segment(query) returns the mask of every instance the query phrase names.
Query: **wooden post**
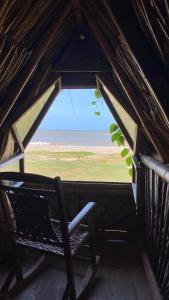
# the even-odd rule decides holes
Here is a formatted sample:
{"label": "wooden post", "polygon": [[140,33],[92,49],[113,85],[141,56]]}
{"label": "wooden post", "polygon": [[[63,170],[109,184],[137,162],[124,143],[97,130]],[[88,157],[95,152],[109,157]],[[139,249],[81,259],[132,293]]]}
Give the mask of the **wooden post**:
{"label": "wooden post", "polygon": [[22,173],[26,172],[25,171],[25,158],[24,158],[20,160],[19,161],[19,171]]}

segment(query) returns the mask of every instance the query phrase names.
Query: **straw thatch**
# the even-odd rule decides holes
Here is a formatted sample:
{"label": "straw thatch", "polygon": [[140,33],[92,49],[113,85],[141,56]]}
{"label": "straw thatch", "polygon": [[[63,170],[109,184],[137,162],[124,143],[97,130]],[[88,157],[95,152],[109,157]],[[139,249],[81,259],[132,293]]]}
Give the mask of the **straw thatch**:
{"label": "straw thatch", "polygon": [[169,109],[168,100],[169,90],[168,79],[169,75],[168,71],[169,57],[168,47],[169,35],[169,8],[166,1],[151,0],[122,0],[118,1],[102,0],[47,0],[25,0],[2,0],[0,5],[0,122],[2,139],[16,120],[34,103],[40,98],[46,90],[61,78],[63,82],[67,82],[67,86],[91,86],[96,84],[95,77],[96,73],[99,84],[107,87],[128,112],[141,130],[144,137],[164,161],[169,161]]}

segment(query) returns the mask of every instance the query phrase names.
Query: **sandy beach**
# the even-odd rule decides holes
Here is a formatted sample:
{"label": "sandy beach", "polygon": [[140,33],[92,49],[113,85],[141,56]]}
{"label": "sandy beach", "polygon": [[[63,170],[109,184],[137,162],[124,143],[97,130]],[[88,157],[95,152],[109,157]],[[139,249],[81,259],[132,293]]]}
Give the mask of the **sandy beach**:
{"label": "sandy beach", "polygon": [[30,143],[26,149],[27,152],[32,151],[42,151],[61,152],[69,152],[78,151],[87,151],[95,153],[99,155],[104,155],[116,153],[120,153],[123,148],[118,146],[110,146],[106,147],[102,146],[76,146],[70,145],[43,143]]}

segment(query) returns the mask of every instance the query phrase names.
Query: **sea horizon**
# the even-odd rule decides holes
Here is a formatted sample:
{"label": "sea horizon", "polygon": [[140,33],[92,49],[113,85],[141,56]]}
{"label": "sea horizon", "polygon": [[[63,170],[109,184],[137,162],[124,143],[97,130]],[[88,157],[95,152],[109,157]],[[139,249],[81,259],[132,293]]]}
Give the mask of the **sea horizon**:
{"label": "sea horizon", "polygon": [[108,130],[70,130],[72,129],[67,130],[61,129],[38,129],[34,135],[30,142],[30,145],[43,145],[48,144],[59,145],[61,144],[67,146],[89,146],[112,147],[113,145],[111,141],[111,137],[110,134]]}

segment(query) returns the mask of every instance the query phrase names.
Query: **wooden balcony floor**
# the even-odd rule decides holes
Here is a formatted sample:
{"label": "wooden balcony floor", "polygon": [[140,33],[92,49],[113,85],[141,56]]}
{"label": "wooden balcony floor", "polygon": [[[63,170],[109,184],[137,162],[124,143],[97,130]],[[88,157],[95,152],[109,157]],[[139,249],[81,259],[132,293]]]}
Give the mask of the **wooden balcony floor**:
{"label": "wooden balcony floor", "polygon": [[[146,280],[142,263],[135,243],[123,242],[107,242],[101,244],[98,248],[98,252],[101,256],[100,264],[90,289],[84,300],[102,300],[104,299],[109,300],[152,300],[150,289]],[[63,265],[60,257],[53,266],[45,270],[26,288],[14,299],[21,300],[60,300],[64,287],[65,276],[63,270]],[[86,267],[86,263],[84,264],[78,258],[78,264],[76,258],[75,270],[77,275],[76,280],[77,287],[79,285],[81,273]]]}

